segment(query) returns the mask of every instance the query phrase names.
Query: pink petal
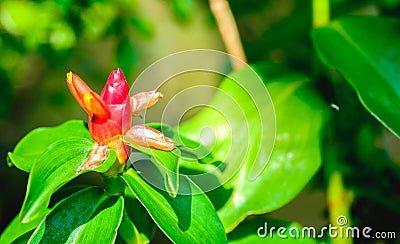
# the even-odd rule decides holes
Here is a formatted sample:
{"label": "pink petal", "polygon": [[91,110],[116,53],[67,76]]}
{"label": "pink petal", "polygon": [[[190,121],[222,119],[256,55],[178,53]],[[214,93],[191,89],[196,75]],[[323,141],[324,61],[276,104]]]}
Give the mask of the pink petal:
{"label": "pink petal", "polygon": [[137,112],[144,109],[148,108],[154,105],[159,100],[163,97],[163,95],[155,90],[150,91],[138,93],[131,97],[131,102],[132,114],[135,116],[141,116]]}
{"label": "pink petal", "polygon": [[175,148],[174,142],[171,138],[166,137],[159,131],[147,126],[143,125],[136,125],[129,129],[125,135],[125,139],[130,143],[135,144],[140,146],[149,147],[161,150],[170,151]]}

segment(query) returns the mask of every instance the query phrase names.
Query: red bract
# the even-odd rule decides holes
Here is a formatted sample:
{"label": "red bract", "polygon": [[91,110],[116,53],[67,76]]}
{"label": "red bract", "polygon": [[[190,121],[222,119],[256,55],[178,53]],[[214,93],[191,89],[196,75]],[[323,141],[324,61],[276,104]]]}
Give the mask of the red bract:
{"label": "red bract", "polygon": [[117,152],[117,155],[120,162],[125,162],[128,157],[128,151],[126,147],[119,137],[125,133],[131,126],[131,110],[129,92],[129,88],[125,78],[121,70],[117,69],[112,72],[108,78],[107,82],[100,96],[102,100],[106,104],[110,115],[108,119],[103,119],[89,116],[88,121],[89,129],[93,139],[100,144],[108,144],[111,148]]}
{"label": "red bract", "polygon": [[[100,96],[91,90],[79,76],[71,72],[67,73],[67,84],[72,94],[81,106],[88,114],[88,125],[90,133],[93,139],[99,146],[91,153],[98,154],[90,156],[84,168],[90,167],[99,161],[104,160],[104,153],[99,152],[100,149],[107,149],[107,147],[116,151],[118,160],[121,164],[125,163],[128,158],[129,147],[122,140],[122,136],[131,143],[143,146],[169,151],[175,148],[172,140],[164,136],[161,132],[149,127],[142,125],[138,125],[131,127],[131,116],[139,116],[138,111],[145,109],[155,104],[162,96],[161,92],[152,91],[139,93],[129,98],[129,88],[126,80],[120,68],[112,71]],[[101,153],[103,157],[98,157]]]}

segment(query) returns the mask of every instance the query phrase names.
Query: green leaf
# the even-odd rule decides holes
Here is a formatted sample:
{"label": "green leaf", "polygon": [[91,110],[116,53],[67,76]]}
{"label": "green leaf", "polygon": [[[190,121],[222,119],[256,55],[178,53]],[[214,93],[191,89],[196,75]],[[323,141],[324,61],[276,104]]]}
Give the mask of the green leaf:
{"label": "green leaf", "polygon": [[32,221],[46,211],[52,194],[62,186],[83,173],[90,171],[105,172],[112,166],[115,161],[116,156],[114,151],[110,150],[108,157],[102,165],[100,165],[96,168],[82,171],[78,173],[77,170],[87,158],[89,152],[92,150],[94,143],[90,140],[83,138],[69,138],[62,140],[60,140],[51,145],[46,152],[44,152],[33,166],[29,176],[26,196],[21,211],[21,221],[26,223]]}
{"label": "green leaf", "polygon": [[95,242],[100,243],[114,243],[117,234],[117,230],[121,222],[123,213],[124,205],[122,196],[116,197],[111,197],[104,193],[102,189],[95,187],[91,187],[76,193],[65,199],[58,205],[52,211],[41,223],[32,236],[28,243],[91,243]]}
{"label": "green leaf", "polygon": [[[172,151],[166,151],[149,148],[137,145],[129,142],[130,141],[125,140],[126,143],[133,148],[148,155],[152,157],[154,163],[163,175],[164,181],[164,185],[168,193],[173,197],[177,194],[179,186],[179,168],[178,161],[180,153],[180,150],[177,148]],[[144,168],[138,168],[135,164],[133,165],[138,171],[142,171],[145,175],[146,169]],[[135,158],[132,159],[135,160]]]}
{"label": "green leaf", "polygon": [[[23,237],[30,232],[39,225],[42,220],[42,218],[38,218],[35,220],[31,222],[25,224],[21,222],[19,216],[16,216],[9,224],[1,234],[0,239],[0,244],[5,244],[12,243],[15,241],[19,243],[18,240]],[[46,211],[43,215],[43,217],[47,215],[49,211]],[[27,240],[29,239],[30,235],[25,239]]]}
{"label": "green leaf", "polygon": [[30,132],[24,137],[22,138],[16,146],[13,152],[8,154],[9,158],[14,165],[21,170],[28,172],[30,171],[32,166],[40,156],[54,142],[65,138],[72,137],[91,139],[91,137],[85,122],[78,120],[72,120],[64,123],[58,126],[54,127],[43,127],[35,129]]}
{"label": "green leaf", "polygon": [[[47,209],[47,211],[44,211],[43,215],[31,222],[27,223],[21,223],[19,216],[16,216],[9,224],[3,232],[0,237],[0,244],[17,243],[27,243],[34,230],[41,222],[45,216],[47,216],[51,209]],[[50,205],[53,206],[61,200],[83,189],[88,188],[85,186],[77,185],[72,187],[62,188],[53,195],[51,199]]]}
{"label": "green leaf", "polygon": [[[276,116],[276,138],[273,152],[269,159],[267,150],[271,147],[269,137],[273,131],[259,126],[260,120],[258,115],[270,110],[268,105],[256,107],[252,106],[252,102],[263,93],[252,92],[251,97],[244,92],[243,88],[228,78],[223,81],[219,88],[231,96],[240,106],[247,119],[243,121],[242,114],[230,111],[232,106],[226,105],[224,112],[230,123],[214,109],[206,108],[190,120],[180,125],[178,132],[195,140],[202,128],[211,127],[216,134],[215,146],[212,153],[215,158],[226,164],[227,169],[232,166],[238,169],[237,173],[224,184],[225,189],[232,192],[226,201],[224,193],[220,195],[226,203],[217,211],[228,233],[247,216],[251,214],[260,214],[270,212],[286,204],[300,192],[320,167],[321,162],[320,147],[320,131],[327,114],[323,103],[312,89],[306,86],[308,78],[289,71],[285,71],[269,80],[267,87],[272,99]],[[250,70],[242,70],[231,75],[236,79],[244,79],[249,83],[253,82]],[[249,179],[254,164],[259,165],[264,164],[268,163],[260,175],[253,180]],[[230,102],[217,94],[209,106],[222,107]],[[222,184],[230,171],[222,169],[220,174],[215,174]],[[270,114],[269,118],[264,122],[267,127],[273,125],[274,115]],[[212,201],[220,202],[219,198]],[[262,150],[258,151],[259,146]]]}
{"label": "green leaf", "polygon": [[178,136],[175,130],[168,125],[160,123],[146,123],[146,125],[155,129],[162,132],[165,136],[175,140],[176,147],[180,150],[180,154],[179,158],[183,158],[188,160],[197,161],[201,163],[214,163],[216,160],[213,158],[208,149],[203,146],[200,142],[192,140],[182,135]]}
{"label": "green leaf", "polygon": [[351,17],[338,20],[333,22],[329,25],[312,31],[312,37],[315,48],[319,57],[324,64],[330,67],[337,69],[353,87],[362,103],[367,110],[398,137],[400,137],[400,82],[400,36],[398,33],[398,27],[400,24],[400,20],[396,19],[390,19],[379,17]]}
{"label": "green leaf", "polygon": [[[307,243],[318,243],[313,238],[314,231],[309,236],[306,228],[303,234],[302,226],[296,223],[287,221],[271,219],[267,218],[251,218],[243,221],[235,230],[228,234],[229,243],[234,244],[243,244],[252,243],[256,244],[261,243]],[[315,231],[315,237],[318,233],[318,230]],[[278,231],[280,227],[282,231]]]}
{"label": "green leaf", "polygon": [[[179,190],[183,194],[179,194],[174,198],[170,197],[163,189],[156,189],[152,187],[137,174],[133,169],[130,169],[122,176],[125,181],[132,192],[138,200],[142,203],[161,230],[175,243],[226,243],[226,236],[222,225],[211,203],[205,194],[194,184],[187,177],[182,177]],[[161,176],[155,173],[152,181],[162,181]],[[155,172],[158,169],[154,168]]]}
{"label": "green leaf", "polygon": [[247,179],[254,180],[264,169],[271,154],[274,143],[275,135],[275,114],[271,99],[263,83],[258,74],[251,69],[246,69],[229,74],[230,78],[225,78],[216,91],[215,95],[211,103],[190,120],[178,126],[179,134],[189,138],[195,141],[199,141],[198,134],[205,135],[200,140],[205,148],[210,151],[215,160],[222,162],[220,169],[224,171],[223,177],[220,181],[224,183],[231,178],[244,163],[248,162],[250,169],[245,177]]}

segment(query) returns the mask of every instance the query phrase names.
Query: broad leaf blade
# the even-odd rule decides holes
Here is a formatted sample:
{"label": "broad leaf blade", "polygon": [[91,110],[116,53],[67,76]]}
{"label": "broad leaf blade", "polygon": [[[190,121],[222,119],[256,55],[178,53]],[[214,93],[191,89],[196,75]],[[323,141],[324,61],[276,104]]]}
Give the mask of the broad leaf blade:
{"label": "broad leaf blade", "polygon": [[[42,220],[41,218],[37,218],[37,219],[31,222],[25,224],[21,222],[19,216],[16,216],[9,224],[6,228],[1,234],[0,239],[0,244],[5,244],[12,243],[26,234],[33,230],[39,225]],[[48,212],[49,211],[45,212],[43,216],[47,216]],[[29,235],[28,238],[26,239],[29,239]]]}
{"label": "broad leaf blade", "polygon": [[92,139],[86,125],[83,121],[77,120],[72,120],[64,123],[58,126],[54,127],[44,127],[38,128],[33,130],[20,140],[16,146],[13,152],[9,152],[9,157],[12,163],[18,168],[26,172],[30,171],[32,166],[40,156],[44,152],[46,151],[48,147],[56,141],[66,138],[71,137],[76,137],[81,138]]}
{"label": "broad leaf blade", "polygon": [[147,123],[146,125],[151,127],[162,132],[166,136],[174,140],[175,140],[175,144],[180,151],[181,154],[179,156],[180,158],[184,158],[188,160],[198,161],[201,163],[211,163],[215,162],[215,160],[210,153],[208,149],[203,146],[200,142],[192,140],[182,135],[177,135],[176,131],[169,126],[165,124],[159,123]]}
{"label": "broad leaf blade", "polygon": [[[275,117],[274,108],[269,94],[258,74],[249,68],[238,71],[231,74],[220,84],[211,103],[190,120],[179,125],[179,136],[183,135],[194,141],[199,141],[198,135],[201,131],[205,136],[202,139],[204,147],[211,151],[212,156],[216,162],[222,162],[219,167],[221,171],[224,171],[220,178],[220,182],[224,184],[235,175],[242,166],[247,163],[250,170],[247,172],[246,179],[253,180],[265,169],[273,148],[275,136]],[[208,185],[207,181],[203,182],[195,181],[201,186]],[[207,186],[207,190],[211,190],[218,186]]]}
{"label": "broad leaf blade", "polygon": [[305,80],[286,83],[272,83],[267,86],[271,94],[275,107],[277,123],[277,135],[273,153],[263,173],[255,181],[249,181],[244,178],[248,170],[248,164],[241,168],[237,176],[230,182],[234,186],[232,195],[218,213],[224,223],[226,228],[230,230],[249,214],[260,214],[270,212],[283,206],[293,199],[302,190],[317,171],[321,165],[320,134],[324,121],[324,108],[323,103],[305,84]]}
{"label": "broad leaf blade", "polygon": [[[31,222],[27,223],[21,223],[19,214],[9,223],[9,224],[6,228],[1,234],[0,239],[0,244],[17,243],[27,243],[35,228],[40,224],[44,217],[46,217],[51,210],[47,209],[43,214],[43,215]],[[53,206],[63,199],[83,189],[88,187],[81,185],[77,185],[71,187],[63,188],[58,191],[52,196],[51,200],[50,205]]]}
{"label": "broad leaf blade", "polygon": [[[228,165],[237,165],[244,160],[243,164],[238,171],[224,186],[228,190],[233,191],[226,201],[226,195],[221,195],[221,199],[212,199],[216,202],[225,201],[222,207],[218,210],[218,214],[224,224],[226,231],[229,232],[247,216],[251,214],[260,214],[272,211],[286,204],[300,192],[319,168],[321,163],[320,148],[320,133],[326,114],[324,103],[319,98],[307,85],[307,78],[301,75],[287,71],[280,76],[276,76],[266,85],[273,101],[276,117],[276,140],[270,160],[262,150],[269,147],[268,141],[262,141],[260,154],[256,155],[258,145],[252,144],[247,148],[238,142],[230,144],[231,140],[239,140],[246,137],[248,130],[243,127],[232,131],[232,137],[227,133],[223,133],[232,127],[232,123],[227,123],[215,110],[206,108],[190,120],[180,125],[179,129],[182,134],[195,140],[198,132],[203,128],[210,127],[218,133],[215,147],[212,153],[214,157]],[[219,88],[232,96],[235,100],[240,101],[250,127],[257,123],[258,118],[256,112],[251,112],[251,106],[247,106],[249,98],[243,98],[241,88],[228,79],[225,79]],[[258,177],[251,182],[248,177],[254,163],[259,164],[265,163],[269,161],[266,167]],[[259,140],[261,134],[268,138],[269,130],[262,131],[256,128],[250,131],[249,138]],[[211,102],[211,106],[219,106],[225,101],[218,97]],[[224,161],[229,149],[236,153],[236,157],[231,157],[229,161]],[[228,118],[235,123],[241,120],[239,116]],[[225,171],[219,175],[215,174],[223,182]],[[238,71],[239,75],[246,76],[246,71]],[[271,115],[267,123],[273,124]],[[264,106],[259,109],[269,109]],[[247,82],[253,82],[250,78]],[[243,156],[248,154],[247,159]]]}
{"label": "broad leaf blade", "polygon": [[[170,196],[163,190],[153,188],[145,181],[131,168],[122,176],[125,181],[132,192],[147,210],[153,219],[163,232],[175,243],[226,243],[226,236],[222,225],[211,203],[204,193],[194,184],[190,180],[185,177],[181,179],[180,189],[186,193],[185,195],[179,194],[174,198]],[[162,180],[159,174],[158,179],[152,180]]]}
{"label": "broad leaf blade", "polygon": [[[179,186],[179,172],[178,157],[180,154],[180,150],[177,148],[172,151],[166,151],[149,148],[130,143],[126,141],[127,144],[133,148],[148,155],[152,157],[154,163],[163,175],[164,181],[164,185],[168,193],[173,197],[177,194]],[[146,172],[146,169],[140,169],[133,163],[135,168],[140,171]],[[134,158],[130,160],[135,160]]]}
{"label": "broad leaf blade", "polygon": [[28,243],[91,243],[95,242],[100,243],[114,243],[117,234],[117,230],[121,222],[123,213],[124,204],[122,197],[109,197],[101,188],[93,187],[78,192],[65,199],[58,205],[54,209],[41,223],[32,236]]}
{"label": "broad leaf blade", "polygon": [[397,31],[400,24],[399,19],[390,19],[379,17],[352,17],[338,20],[333,22],[329,25],[312,31],[312,39],[318,55],[320,59],[325,65],[337,69],[353,87],[362,103],[367,110],[398,137],[400,137],[400,82],[400,36]]}
{"label": "broad leaf blade", "polygon": [[[94,144],[91,140],[83,138],[69,138],[60,140],[51,145],[45,153],[43,153],[34,165],[31,170],[28,181],[27,191],[21,213],[21,222],[29,222],[40,216],[43,212],[47,210],[52,194],[62,186],[79,175],[90,170],[83,171],[78,173],[77,170],[87,158],[88,154],[92,149]],[[107,160],[97,169],[90,169],[94,171],[105,172],[111,167],[115,160],[115,152],[110,150]]]}

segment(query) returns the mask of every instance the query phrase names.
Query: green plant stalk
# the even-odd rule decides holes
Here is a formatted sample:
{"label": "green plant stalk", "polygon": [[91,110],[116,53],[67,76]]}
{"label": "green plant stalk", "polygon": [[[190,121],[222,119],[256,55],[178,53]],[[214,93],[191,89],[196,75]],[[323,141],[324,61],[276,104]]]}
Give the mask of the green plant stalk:
{"label": "green plant stalk", "polygon": [[[353,243],[351,236],[348,238],[346,238],[346,228],[352,227],[351,222],[351,217],[350,210],[353,198],[353,196],[351,192],[345,189],[343,182],[342,174],[338,171],[333,171],[329,178],[327,193],[327,199],[329,214],[329,219],[332,226],[337,228],[338,237],[334,238],[331,238],[330,243],[339,244],[349,244]],[[345,224],[340,224],[344,217],[347,223]],[[341,238],[340,233],[340,229],[344,230],[343,231],[343,238]]]}
{"label": "green plant stalk", "polygon": [[210,9],[212,13],[215,18],[218,28],[227,51],[229,54],[241,60],[243,62],[238,62],[235,58],[231,59],[233,69],[237,70],[245,67],[245,63],[247,63],[247,61],[236,23],[235,19],[230,8],[228,1],[224,0],[209,0]]}
{"label": "green plant stalk", "polygon": [[103,178],[106,192],[111,195],[117,195],[115,196],[123,195],[125,191],[125,187],[126,185],[124,181],[122,180],[120,176],[105,176],[105,174]]}
{"label": "green plant stalk", "polygon": [[330,11],[329,0],[313,0],[312,3],[313,23],[313,27],[316,28],[323,26],[329,23],[330,17]]}

